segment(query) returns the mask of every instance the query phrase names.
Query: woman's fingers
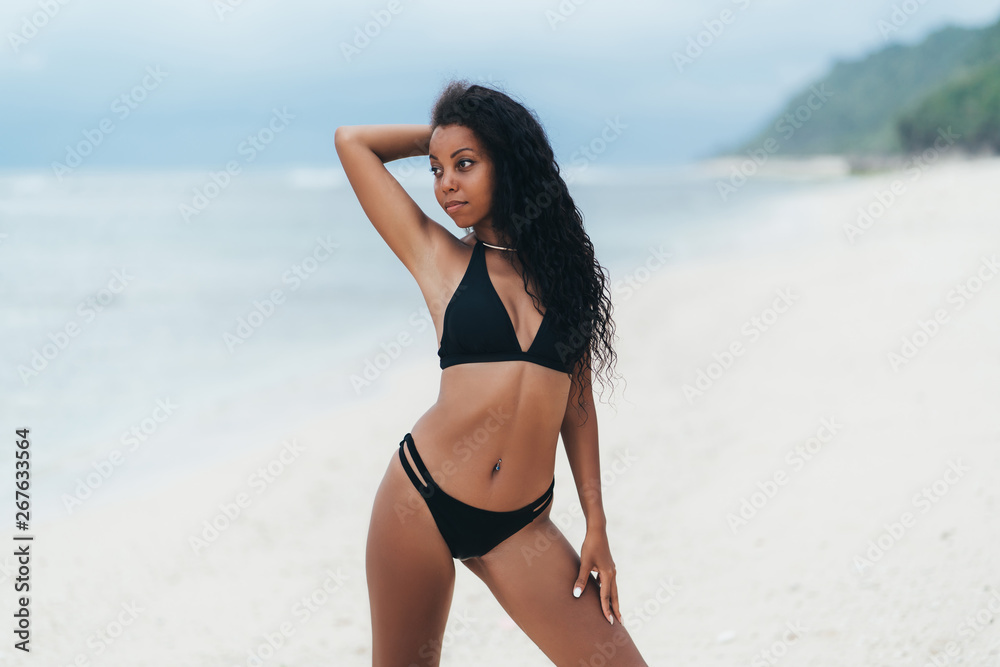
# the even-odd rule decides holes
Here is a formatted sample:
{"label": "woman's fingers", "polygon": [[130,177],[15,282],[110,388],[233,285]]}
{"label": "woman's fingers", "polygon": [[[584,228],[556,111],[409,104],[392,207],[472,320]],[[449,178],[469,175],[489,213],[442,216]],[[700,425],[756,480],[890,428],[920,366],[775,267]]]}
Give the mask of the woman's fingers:
{"label": "woman's fingers", "polygon": [[[573,595],[579,598],[591,575],[596,575],[603,616],[613,626],[616,615],[619,623],[623,624],[622,618],[618,608],[617,585],[615,579],[616,569],[607,552],[606,539],[596,547],[589,536],[582,549],[580,567],[577,580],[574,585]],[[595,548],[599,553],[592,554]]]}
{"label": "woman's fingers", "polygon": [[614,620],[614,616],[612,612],[612,592],[615,585],[614,578],[614,574],[606,571],[598,573],[600,581],[600,593],[602,608],[605,617],[613,626]]}
{"label": "woman's fingers", "polygon": [[617,618],[619,623],[623,625],[623,621],[619,606],[619,602],[617,584],[616,580],[612,581],[610,600],[613,612]]}
{"label": "woman's fingers", "polygon": [[573,593],[574,597],[579,598],[585,588],[587,583],[590,578],[590,574],[597,571],[595,567],[590,573],[584,573],[585,566],[581,564],[581,569],[577,580],[574,584],[574,588]]}

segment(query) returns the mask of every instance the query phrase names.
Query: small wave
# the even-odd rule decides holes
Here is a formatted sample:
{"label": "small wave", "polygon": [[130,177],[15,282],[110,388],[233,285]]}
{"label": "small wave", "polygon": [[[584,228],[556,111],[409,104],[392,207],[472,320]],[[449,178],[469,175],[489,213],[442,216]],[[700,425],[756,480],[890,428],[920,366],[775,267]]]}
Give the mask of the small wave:
{"label": "small wave", "polygon": [[338,189],[346,183],[346,177],[340,169],[330,168],[297,168],[289,171],[287,177],[287,182],[293,189],[306,190],[319,190]]}

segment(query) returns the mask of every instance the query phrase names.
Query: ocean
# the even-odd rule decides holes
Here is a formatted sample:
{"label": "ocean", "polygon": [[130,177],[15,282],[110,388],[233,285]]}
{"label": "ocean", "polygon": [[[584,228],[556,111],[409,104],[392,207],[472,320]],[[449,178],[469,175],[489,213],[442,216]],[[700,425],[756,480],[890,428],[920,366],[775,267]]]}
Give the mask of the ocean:
{"label": "ocean", "polygon": [[[0,325],[2,332],[2,425],[7,429],[30,428],[34,521],[62,516],[146,489],[191,469],[233,456],[250,440],[279,439],[301,422],[378,390],[378,382],[358,383],[402,331],[413,341],[400,349],[392,365],[436,358],[436,338],[417,284],[369,223],[340,169],[301,168],[231,174],[192,171],[77,171],[59,178],[50,172],[0,172]],[[647,281],[665,251],[673,263],[803,241],[811,233],[807,220],[792,219],[776,202],[800,189],[835,184],[840,178],[752,178],[724,202],[718,191],[719,171],[695,166],[590,167],[564,173],[597,251],[618,296],[628,294],[628,281]],[[459,236],[466,234],[437,207],[425,163],[415,159],[396,162],[389,167],[423,209]]]}

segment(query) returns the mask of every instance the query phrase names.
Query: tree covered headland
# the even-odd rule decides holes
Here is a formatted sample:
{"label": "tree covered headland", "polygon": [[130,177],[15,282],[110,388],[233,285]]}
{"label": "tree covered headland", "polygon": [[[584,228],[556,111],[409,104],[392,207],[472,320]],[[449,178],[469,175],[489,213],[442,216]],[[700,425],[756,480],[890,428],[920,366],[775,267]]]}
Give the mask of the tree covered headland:
{"label": "tree covered headland", "polygon": [[[793,96],[777,116],[746,143],[721,154],[737,154],[759,147],[766,141],[777,142],[783,155],[842,154],[856,156],[879,156],[918,152],[933,145],[942,133],[954,138],[955,144],[970,152],[1000,153],[1000,21],[993,25],[976,29],[946,26],[914,45],[893,44],[856,61],[838,61],[828,74]],[[818,99],[815,90],[826,92]]]}

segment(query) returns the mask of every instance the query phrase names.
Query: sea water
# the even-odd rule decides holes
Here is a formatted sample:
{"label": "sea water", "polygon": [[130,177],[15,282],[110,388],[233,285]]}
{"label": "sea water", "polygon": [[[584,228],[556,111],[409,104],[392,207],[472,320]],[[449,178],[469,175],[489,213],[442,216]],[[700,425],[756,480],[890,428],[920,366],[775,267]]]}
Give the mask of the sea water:
{"label": "sea water", "polygon": [[[34,519],[71,515],[80,506],[66,499],[90,493],[85,503],[100,504],[241,451],[249,440],[279,439],[305,421],[378,390],[378,382],[358,383],[367,368],[402,331],[411,336],[395,363],[417,360],[436,365],[437,340],[417,284],[366,218],[342,172],[336,169],[288,169],[230,176],[194,171],[89,171],[57,177],[49,172],[0,172],[0,300],[2,425],[11,439],[16,428],[31,429]],[[690,167],[596,167],[564,174],[613,287],[649,279],[664,262],[698,261],[700,257],[775,243],[791,229],[808,234],[806,222],[774,226],[767,204],[810,183],[806,181],[756,179],[725,199],[719,193],[720,176]],[[424,211],[459,237],[466,235],[439,208],[432,194],[432,178],[422,161],[409,160],[391,164],[394,174]]]}

